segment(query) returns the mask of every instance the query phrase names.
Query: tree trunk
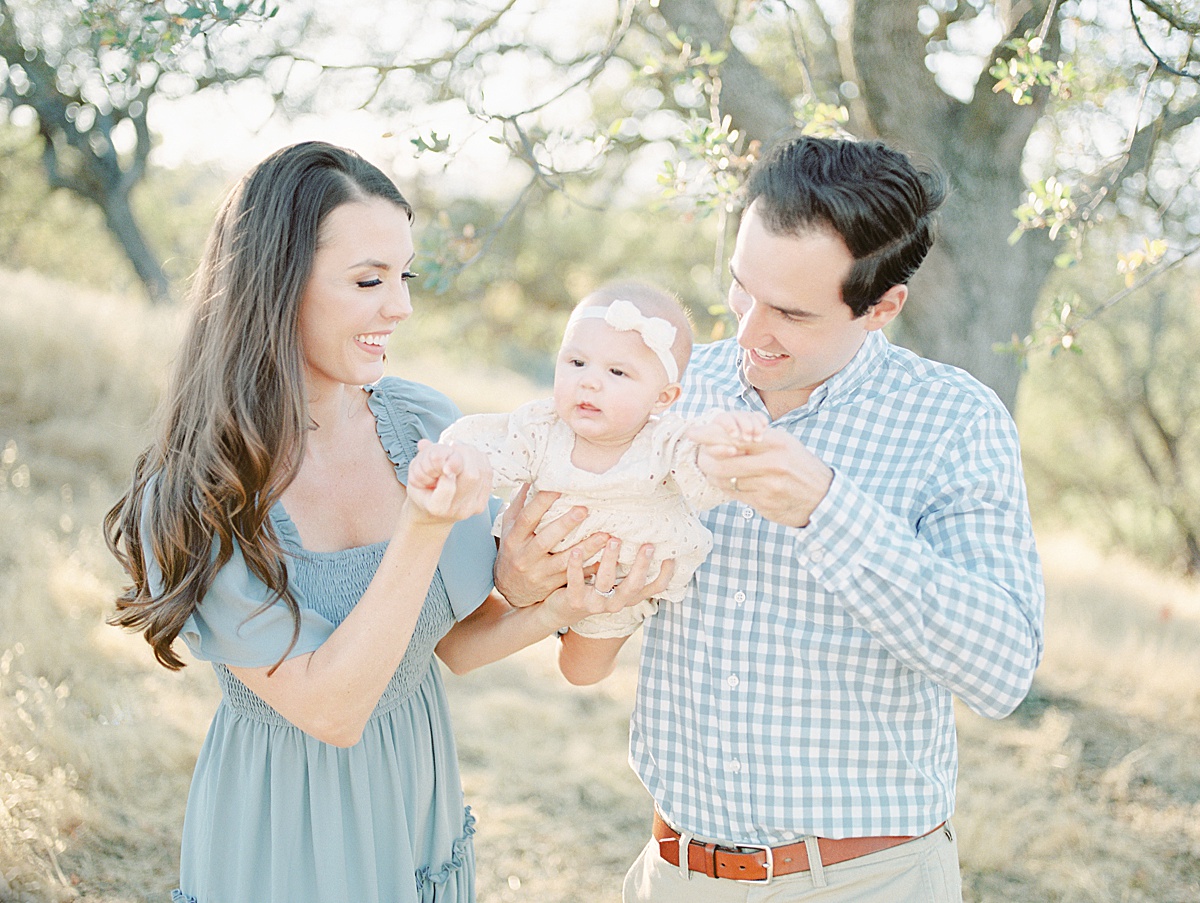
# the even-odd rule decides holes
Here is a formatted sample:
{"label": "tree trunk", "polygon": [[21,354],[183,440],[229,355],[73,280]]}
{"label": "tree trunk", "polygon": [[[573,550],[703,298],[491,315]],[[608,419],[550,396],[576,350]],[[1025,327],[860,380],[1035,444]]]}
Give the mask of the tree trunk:
{"label": "tree trunk", "polygon": [[1013,247],[1007,241],[1016,223],[1011,212],[1018,203],[1022,187],[1016,173],[979,172],[979,161],[957,159],[953,148],[946,147],[939,160],[950,178],[951,192],[941,212],[937,239],[929,256],[910,284],[910,298],[895,329],[895,340],[925,356],[964,368],[994,390],[1011,410],[1015,404],[1022,363],[1014,354],[997,351],[996,345],[1010,345],[1014,337],[1024,337],[1032,327],[1035,306],[1052,265],[1054,248],[1042,233],[1028,233]]}
{"label": "tree trunk", "polygon": [[[1039,294],[1052,266],[1055,249],[1042,232],[1028,233],[1013,247],[1007,241],[1016,225],[1012,212],[1021,203],[1024,186],[1021,169],[1026,143],[1046,104],[1044,91],[1027,106],[1017,106],[1005,95],[992,92],[994,79],[984,71],[970,103],[964,104],[941,91],[925,63],[926,38],[918,32],[917,17],[924,0],[856,0],[852,28],[854,51],[870,116],[880,137],[901,149],[932,158],[948,175],[952,189],[941,213],[938,241],[911,285],[911,296],[897,329],[896,340],[928,357],[960,366],[994,389],[1010,409],[1014,406],[1021,369],[1018,358],[994,349],[1030,332]],[[1036,27],[1045,11],[1046,0],[1029,5],[1025,17],[1010,29],[1017,34]]]}
{"label": "tree trunk", "polygon": [[103,210],[106,226],[118,242],[132,265],[150,300],[155,303],[163,303],[171,300],[170,284],[158,258],[150,249],[139,226],[126,194],[118,191],[107,193],[100,204]]}
{"label": "tree trunk", "polygon": [[721,86],[720,103],[721,111],[730,113],[735,127],[751,138],[768,143],[777,136],[793,129],[795,124],[791,103],[729,39],[729,23],[712,0],[659,0],[659,11],[668,25],[680,38],[696,43],[706,42],[715,49],[723,50],[728,54],[720,66]]}
{"label": "tree trunk", "polygon": [[[925,63],[927,38],[917,30],[918,12],[925,0],[855,0],[850,24],[855,62],[873,132],[890,145],[936,163],[950,178],[951,193],[941,214],[939,236],[931,254],[912,282],[910,299],[893,335],[896,341],[928,357],[963,367],[996,391],[1010,409],[1014,405],[1021,368],[1015,356],[996,352],[995,347],[1029,333],[1039,293],[1052,265],[1054,249],[1041,233],[1030,233],[1013,247],[1006,240],[1017,224],[1011,212],[1021,203],[1024,185],[1020,169],[1027,140],[1045,107],[1044,95],[1028,106],[1017,106],[1006,96],[991,93],[992,78],[985,72],[969,105],[943,93]],[[750,61],[734,51],[722,67],[721,112],[731,114],[733,124],[751,137],[765,140],[794,127],[788,102]],[[661,0],[659,10],[672,29],[724,48],[728,26],[712,0]],[[1035,27],[1046,9],[1046,0],[1036,0],[1013,32]]]}
{"label": "tree trunk", "polygon": [[[156,90],[157,76],[141,88],[140,94],[120,110],[90,104],[80,91],[64,88],[58,76],[58,60],[38,45],[27,46],[22,35],[18,32],[7,0],[0,0],[0,60],[20,67],[25,77],[20,91],[11,78],[0,79],[0,96],[13,108],[28,105],[35,112],[43,146],[42,161],[51,189],[65,188],[103,211],[106,225],[129,260],[151,301],[162,302],[170,299],[170,286],[160,262],[148,245],[129,203],[129,192],[143,177],[152,142],[146,120],[148,105]],[[132,123],[137,140],[131,159],[125,166],[113,142],[113,132],[125,121]],[[81,130],[78,110],[91,107],[93,124]]]}

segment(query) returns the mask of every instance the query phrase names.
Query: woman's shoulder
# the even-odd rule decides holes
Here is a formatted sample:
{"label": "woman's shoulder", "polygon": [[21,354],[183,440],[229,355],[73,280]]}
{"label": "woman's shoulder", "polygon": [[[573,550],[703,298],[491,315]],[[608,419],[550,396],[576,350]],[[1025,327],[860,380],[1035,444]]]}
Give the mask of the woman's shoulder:
{"label": "woman's shoulder", "polygon": [[426,432],[435,437],[447,426],[460,416],[460,411],[453,401],[443,393],[427,385],[398,377],[386,377],[365,388],[370,394],[369,403],[379,417],[380,411],[386,416],[392,417],[409,415],[415,417],[426,426]]}

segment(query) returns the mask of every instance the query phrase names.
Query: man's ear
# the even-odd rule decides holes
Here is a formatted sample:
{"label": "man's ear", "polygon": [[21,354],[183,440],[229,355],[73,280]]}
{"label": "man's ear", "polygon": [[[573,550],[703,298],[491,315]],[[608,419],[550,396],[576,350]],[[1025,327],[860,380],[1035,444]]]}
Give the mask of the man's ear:
{"label": "man's ear", "polygon": [[681,387],[679,383],[670,383],[659,393],[654,406],[654,413],[660,413],[668,408],[680,397],[681,391]]}
{"label": "man's ear", "polygon": [[881,329],[890,323],[901,312],[908,295],[908,289],[906,285],[895,285],[888,289],[874,305],[863,315],[864,327],[869,331]]}

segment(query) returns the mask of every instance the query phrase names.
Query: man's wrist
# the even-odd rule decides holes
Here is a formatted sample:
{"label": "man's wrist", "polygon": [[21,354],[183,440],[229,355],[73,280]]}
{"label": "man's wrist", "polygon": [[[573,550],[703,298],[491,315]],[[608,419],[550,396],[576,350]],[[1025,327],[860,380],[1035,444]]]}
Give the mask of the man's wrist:
{"label": "man's wrist", "polygon": [[535,593],[527,590],[522,592],[519,587],[512,587],[511,582],[501,568],[500,558],[498,557],[493,567],[493,584],[497,592],[514,608],[522,608],[542,602],[545,597],[536,597]]}

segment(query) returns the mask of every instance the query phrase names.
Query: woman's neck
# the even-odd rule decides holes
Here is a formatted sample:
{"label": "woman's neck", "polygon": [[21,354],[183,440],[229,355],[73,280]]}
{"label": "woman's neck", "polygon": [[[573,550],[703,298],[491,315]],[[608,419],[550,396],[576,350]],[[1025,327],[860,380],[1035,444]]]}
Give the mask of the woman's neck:
{"label": "woman's neck", "polygon": [[325,445],[338,440],[367,410],[367,393],[361,386],[339,385],[315,391],[310,386],[308,404],[308,412],[313,427],[308,438],[308,445]]}

